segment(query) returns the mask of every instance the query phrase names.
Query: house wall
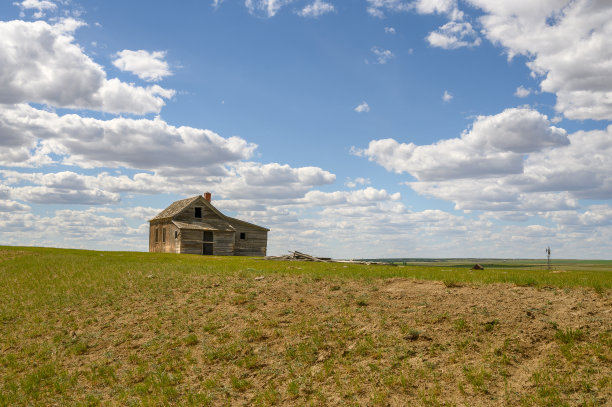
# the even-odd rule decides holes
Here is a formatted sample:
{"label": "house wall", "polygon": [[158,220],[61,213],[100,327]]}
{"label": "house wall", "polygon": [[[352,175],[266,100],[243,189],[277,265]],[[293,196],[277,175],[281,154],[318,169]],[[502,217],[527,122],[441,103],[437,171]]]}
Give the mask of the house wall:
{"label": "house wall", "polygon": [[[236,231],[235,236],[234,255],[251,256],[266,256],[267,240],[267,232],[258,228],[252,228],[242,224],[234,224]],[[240,233],[246,233],[246,239],[240,239]]]}
{"label": "house wall", "polygon": [[[202,254],[202,250],[204,241],[203,238],[204,234],[202,230],[187,230],[183,229],[180,235],[180,253],[191,254]],[[234,232],[213,231],[213,255],[232,255],[234,250]]]}
{"label": "house wall", "polygon": [[213,249],[214,251],[214,255],[234,255],[234,232],[230,232],[214,231],[214,245]]}
{"label": "house wall", "polygon": [[[149,252],[158,252],[179,253],[179,239],[174,237],[175,231],[178,232],[178,228],[174,224],[167,222],[161,222],[150,225],[149,240]],[[165,242],[163,236],[164,230],[165,228]],[[157,240],[156,242],[155,235],[157,230]]]}
{"label": "house wall", "polygon": [[[200,222],[206,219],[219,219],[219,216],[216,214],[206,206],[201,203],[196,201],[187,207],[181,212],[172,218],[176,221],[193,224]],[[195,218],[195,210],[196,206],[202,208],[202,218]]]}
{"label": "house wall", "polygon": [[184,229],[181,231],[180,242],[180,253],[191,254],[202,254],[203,235],[203,231],[199,230],[188,230]]}

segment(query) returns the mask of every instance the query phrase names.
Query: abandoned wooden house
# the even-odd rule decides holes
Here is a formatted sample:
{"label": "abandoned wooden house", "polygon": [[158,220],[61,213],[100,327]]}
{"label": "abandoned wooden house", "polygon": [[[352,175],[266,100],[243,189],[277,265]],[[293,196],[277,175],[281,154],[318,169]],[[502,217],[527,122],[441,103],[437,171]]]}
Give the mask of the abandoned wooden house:
{"label": "abandoned wooden house", "polygon": [[211,194],[207,192],[202,196],[196,196],[174,202],[150,221],[149,252],[161,252],[212,255],[228,255],[265,256],[267,247],[267,233],[269,229],[224,215],[211,204]]}

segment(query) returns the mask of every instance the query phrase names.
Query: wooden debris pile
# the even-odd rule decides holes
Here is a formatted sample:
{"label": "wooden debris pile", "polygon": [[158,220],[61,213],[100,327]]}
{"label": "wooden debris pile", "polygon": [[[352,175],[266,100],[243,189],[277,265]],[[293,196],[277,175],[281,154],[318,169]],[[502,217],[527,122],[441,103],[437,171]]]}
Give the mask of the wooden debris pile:
{"label": "wooden debris pile", "polygon": [[288,255],[276,256],[267,256],[263,258],[266,260],[273,260],[296,261],[310,261],[314,262],[337,263],[357,264],[374,265],[389,265],[394,266],[395,264],[391,263],[371,261],[353,260],[341,260],[333,259],[325,257],[316,257],[311,255],[296,251],[290,251]]}

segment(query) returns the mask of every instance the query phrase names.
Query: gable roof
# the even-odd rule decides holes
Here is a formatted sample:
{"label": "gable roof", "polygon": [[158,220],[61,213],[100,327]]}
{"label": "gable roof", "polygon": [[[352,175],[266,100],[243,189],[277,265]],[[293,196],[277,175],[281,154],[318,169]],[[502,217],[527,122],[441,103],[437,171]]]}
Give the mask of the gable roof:
{"label": "gable roof", "polygon": [[247,226],[254,227],[266,231],[270,229],[241,220],[227,216],[222,213],[201,195],[192,197],[173,202],[173,203],[149,221],[150,222],[158,220],[170,219],[181,212],[190,205],[197,201],[207,207],[223,220],[229,223],[228,225],[222,225],[217,221],[207,220],[208,223],[202,223],[202,227],[196,227],[193,225],[182,222],[173,222],[177,227],[187,229],[216,230],[220,230],[231,231],[235,230],[231,224],[236,223],[243,224]]}
{"label": "gable roof", "polygon": [[169,206],[149,221],[157,220],[162,219],[171,218],[179,213],[197,199],[199,196],[188,198],[174,202]]}

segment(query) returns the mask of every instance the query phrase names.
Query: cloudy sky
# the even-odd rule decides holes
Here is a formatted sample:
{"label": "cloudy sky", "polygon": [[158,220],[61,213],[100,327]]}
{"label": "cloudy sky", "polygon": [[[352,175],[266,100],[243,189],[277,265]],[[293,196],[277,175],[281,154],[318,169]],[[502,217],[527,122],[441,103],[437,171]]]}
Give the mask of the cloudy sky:
{"label": "cloudy sky", "polygon": [[235,0],[148,1],[23,0],[0,3],[0,244],[53,246],[113,250],[148,250],[148,220],[175,200],[211,191],[214,205],[226,213],[270,228],[268,253],[281,254],[291,249],[338,257],[483,257],[542,258],[549,244],[554,258],[612,258],[612,2],[606,0]]}

